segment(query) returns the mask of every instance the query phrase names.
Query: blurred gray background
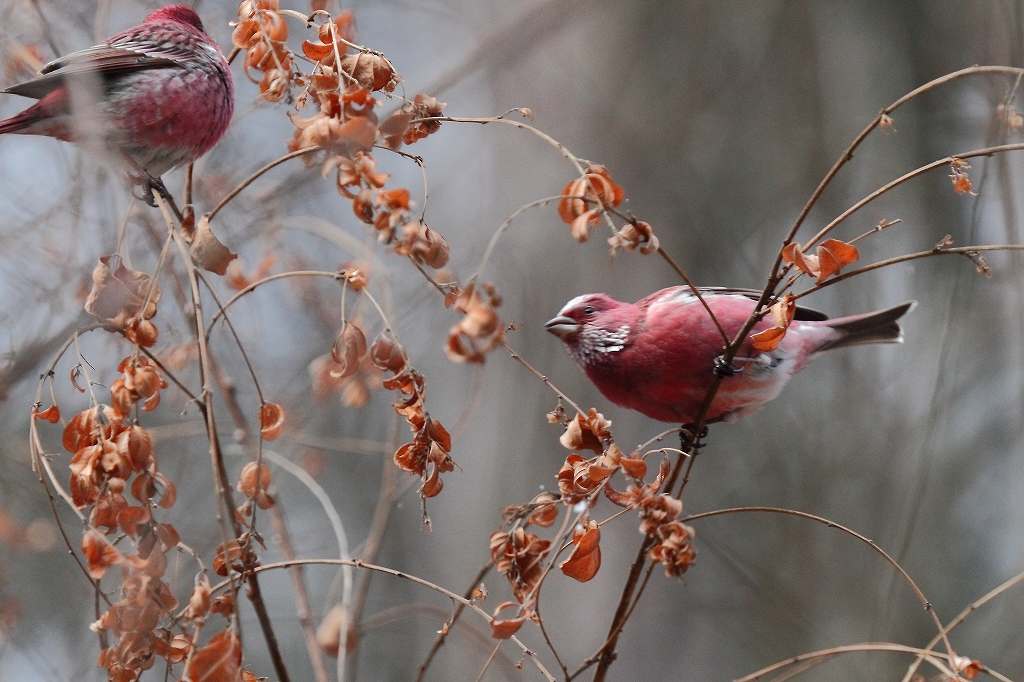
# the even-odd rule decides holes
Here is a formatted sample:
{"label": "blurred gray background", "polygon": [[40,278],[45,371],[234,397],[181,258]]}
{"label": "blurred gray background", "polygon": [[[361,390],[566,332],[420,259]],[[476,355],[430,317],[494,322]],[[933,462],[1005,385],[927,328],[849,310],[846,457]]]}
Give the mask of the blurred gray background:
{"label": "blurred gray background", "polygon": [[[1022,65],[1024,4],[1017,2],[669,2],[439,0],[355,2],[360,41],[390,55],[410,94],[434,87],[452,115],[487,115],[529,105],[541,127],[581,156],[607,165],[629,196],[628,209],[652,222],[664,245],[700,284],[760,287],[782,236],[827,167],[880,107],[933,77],[972,64]],[[946,620],[988,589],[1024,568],[1024,432],[1024,280],[1020,257],[993,254],[990,280],[958,257],[918,261],[827,289],[807,303],[840,315],[917,299],[903,346],[859,348],[823,358],[789,385],[783,397],[741,424],[715,427],[686,495],[688,513],[735,505],[779,505],[821,514],[857,529],[897,556]],[[55,536],[46,500],[29,467],[26,422],[39,373],[78,319],[92,264],[111,250],[130,201],[118,178],[69,146],[45,138],[0,137],[0,347],[4,351],[0,496],[0,680],[99,680],[90,588]],[[487,558],[487,541],[504,508],[550,486],[565,454],[543,414],[555,404],[545,387],[499,351],[481,368],[452,365],[441,352],[444,336],[455,319],[408,264],[376,244],[328,179],[294,161],[270,173],[218,217],[218,235],[252,267],[269,251],[276,272],[299,266],[326,269],[362,257],[416,366],[428,379],[428,408],[454,431],[456,470],[429,506],[434,532],[424,534],[414,487],[396,503],[378,560],[461,592]],[[612,680],[725,680],[807,650],[871,640],[922,645],[935,629],[907,587],[880,557],[841,533],[788,517],[748,515],[697,521],[699,563],[680,581],[656,575],[621,640]],[[337,288],[324,281],[270,285],[241,301],[233,312],[268,394],[289,409],[289,429],[272,450],[297,462],[314,463],[355,548],[367,535],[394,425],[388,393],[378,392],[362,410],[311,396],[306,364],[329,348],[337,323]],[[577,400],[610,416],[623,447],[642,441],[663,427],[605,402],[541,325],[566,299],[599,290],[629,301],[677,281],[661,260],[628,253],[610,261],[601,234],[581,247],[549,207],[529,211],[513,224],[486,273],[505,297],[500,313],[521,326],[509,342]],[[424,155],[430,179],[429,224],[449,238],[456,273],[471,273],[493,231],[519,204],[558,192],[574,171],[553,149],[511,127],[448,124],[409,151]],[[885,181],[937,157],[1021,137],[997,133],[993,116],[1012,79],[970,78],[917,99],[896,114],[894,132],[872,136],[809,217],[806,234]],[[904,223],[862,244],[865,261],[930,247],[947,232],[959,243],[1024,241],[1020,220],[1021,157],[1007,156],[973,162],[977,199],[954,194],[944,170],[915,180],[861,211],[839,234],[849,239],[887,217]],[[411,680],[450,608],[444,599],[405,582],[373,577],[358,654],[358,677],[369,680]],[[603,532],[604,567],[587,585],[554,574],[543,591],[543,614],[561,653],[576,664],[601,644],[640,535],[628,514]],[[44,61],[52,57],[41,16],[61,52],[77,49],[138,21],[154,3],[2,0],[0,42],[8,84],[26,76],[12,57],[16,45],[35,45]],[[167,516],[208,560],[217,541],[207,457],[198,413],[171,387],[156,414],[160,468],[179,484],[179,502]],[[197,211],[207,210],[242,177],[283,151],[292,131],[283,106],[262,104],[236,63],[237,115],[225,140],[197,166]],[[980,611],[952,637],[958,650],[1015,678],[1024,676],[1023,594],[1018,589]],[[297,480],[278,469],[274,480],[300,557],[337,557],[337,544],[319,505]],[[490,650],[483,621],[468,613],[433,663],[430,680],[472,680]],[[294,680],[311,679],[287,574],[262,579]],[[814,680],[897,680],[908,660],[882,653],[848,655],[804,674]],[[135,267],[152,270],[160,228],[156,211],[136,205],[127,224],[126,248]],[[105,333],[83,336],[82,351],[107,383],[125,347]],[[213,342],[250,415],[258,404],[230,338],[221,328]],[[161,350],[191,339],[168,279],[159,317]],[[228,46],[233,2],[204,2],[198,7],[212,35]],[[305,572],[317,618],[325,611],[335,571],[316,567]],[[378,152],[379,164],[418,198],[420,172],[405,160]],[[270,675],[251,610],[244,610],[247,664]],[[506,644],[487,679],[532,679],[534,670],[515,671],[516,649]],[[67,383],[67,360],[56,371],[66,415],[87,404]],[[170,567],[179,598],[187,598],[193,567],[183,559]],[[507,598],[505,581],[491,575],[486,609]],[[520,634],[554,668],[535,627]],[[252,452],[236,447],[228,464],[236,471]],[[0,101],[6,115],[25,103],[10,95]],[[80,529],[67,509],[60,510],[74,537]],[[234,427],[225,413],[219,417],[226,441]],[[59,449],[58,429],[48,428],[49,448]],[[264,561],[281,558],[272,542]],[[66,477],[65,454],[54,465]]]}

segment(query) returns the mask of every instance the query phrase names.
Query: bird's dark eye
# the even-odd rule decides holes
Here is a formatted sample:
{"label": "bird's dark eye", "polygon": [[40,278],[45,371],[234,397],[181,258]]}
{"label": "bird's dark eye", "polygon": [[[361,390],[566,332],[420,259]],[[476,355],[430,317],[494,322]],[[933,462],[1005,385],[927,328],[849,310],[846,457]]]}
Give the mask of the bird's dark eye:
{"label": "bird's dark eye", "polygon": [[595,310],[594,306],[589,305],[584,307],[583,311],[585,315],[590,315],[594,314]]}

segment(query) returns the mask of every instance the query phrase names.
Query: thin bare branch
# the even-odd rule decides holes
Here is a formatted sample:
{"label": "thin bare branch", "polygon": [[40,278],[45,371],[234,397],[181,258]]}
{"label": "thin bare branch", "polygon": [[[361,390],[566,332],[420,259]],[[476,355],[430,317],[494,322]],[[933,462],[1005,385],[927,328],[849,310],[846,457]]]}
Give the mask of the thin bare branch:
{"label": "thin bare branch", "polygon": [[269,162],[238,184],[235,188],[228,192],[206,216],[211,222],[218,212],[251,184],[267,172],[275,167],[292,159],[300,157],[320,150],[321,148],[317,146],[313,146],[300,149],[281,156]]}
{"label": "thin bare branch", "polygon": [[951,658],[955,656],[955,652],[932,604],[912,577],[892,556],[871,539],[844,525],[824,517],[803,511],[778,507],[762,506],[749,506],[720,509],[689,515],[681,519],[685,523],[718,516],[741,513],[768,513],[788,515],[811,520],[831,528],[835,528],[865,544],[885,559],[902,577],[915,594],[924,609],[929,615],[936,627],[948,654]]}
{"label": "thin bare branch", "polygon": [[[383,566],[367,563],[360,560],[324,559],[296,559],[298,560],[269,563],[249,569],[249,573],[256,574],[297,565],[346,565],[361,569],[373,571],[410,581],[439,593],[473,611],[489,623],[493,621],[493,617],[466,597],[461,596],[441,586],[422,578],[406,572]],[[535,652],[522,643],[516,636],[509,638],[533,664],[548,682],[555,682],[555,679],[538,658]],[[212,591],[216,592],[228,586],[228,581],[224,581],[214,587]]]}

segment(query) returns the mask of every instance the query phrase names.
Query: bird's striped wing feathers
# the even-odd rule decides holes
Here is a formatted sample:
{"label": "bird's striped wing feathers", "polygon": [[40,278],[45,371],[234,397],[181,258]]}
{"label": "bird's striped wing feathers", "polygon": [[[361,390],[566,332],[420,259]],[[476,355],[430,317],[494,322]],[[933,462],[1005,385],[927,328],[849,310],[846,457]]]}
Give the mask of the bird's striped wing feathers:
{"label": "bird's striped wing feathers", "polygon": [[[677,286],[661,290],[652,294],[637,303],[644,307],[656,303],[667,303],[673,300],[683,303],[698,302],[689,286]],[[756,301],[760,299],[762,291],[754,289],[726,287],[698,287],[698,289],[705,298],[718,295],[726,296],[731,295],[738,295]],[[829,315],[813,309],[797,306],[794,319],[804,321],[821,321],[829,319]]]}
{"label": "bird's striped wing feathers", "polygon": [[165,41],[157,43],[144,39],[132,31],[113,38],[107,43],[97,45],[65,55],[44,65],[40,71],[41,77],[9,87],[2,92],[40,99],[61,85],[67,78],[85,74],[93,74],[105,79],[120,73],[151,68],[161,68],[178,66],[188,59],[190,54],[188,45],[179,41]]}

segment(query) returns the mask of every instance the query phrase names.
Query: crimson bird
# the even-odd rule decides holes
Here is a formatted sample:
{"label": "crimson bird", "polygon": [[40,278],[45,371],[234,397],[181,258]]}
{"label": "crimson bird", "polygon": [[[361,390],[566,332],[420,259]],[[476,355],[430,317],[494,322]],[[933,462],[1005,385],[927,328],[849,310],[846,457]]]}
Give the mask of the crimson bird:
{"label": "crimson bird", "polygon": [[[862,344],[903,342],[898,320],[916,304],[910,301],[885,310],[831,319],[821,313],[799,306],[782,342],[771,352],[758,352],[747,338],[730,368],[722,366],[723,338],[710,316],[689,287],[677,286],[659,290],[634,303],[620,302],[601,292],[572,298],[546,326],[547,330],[562,339],[572,356],[605,397],[618,405],[633,409],[653,419],[687,425],[695,425],[716,371],[724,375],[704,422],[731,421],[755,411],[778,395],[787,382],[821,351]],[[753,311],[761,291],[723,288],[701,288],[702,296],[730,339],[737,334]],[[752,334],[773,326],[763,318],[752,330]]]}
{"label": "crimson bird", "polygon": [[82,144],[93,151],[105,154],[111,152],[128,166],[130,176],[138,183],[156,182],[165,172],[196,159],[214,146],[226,131],[233,112],[233,83],[229,64],[215,42],[207,34],[197,13],[187,5],[169,5],[150,13],[141,24],[117,34],[101,44],[69,54],[44,65],[39,77],[1,91],[39,100],[20,114],[0,121],[0,133],[43,135]]}

